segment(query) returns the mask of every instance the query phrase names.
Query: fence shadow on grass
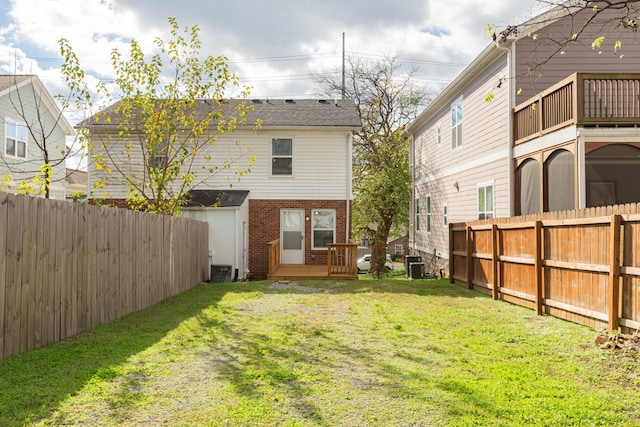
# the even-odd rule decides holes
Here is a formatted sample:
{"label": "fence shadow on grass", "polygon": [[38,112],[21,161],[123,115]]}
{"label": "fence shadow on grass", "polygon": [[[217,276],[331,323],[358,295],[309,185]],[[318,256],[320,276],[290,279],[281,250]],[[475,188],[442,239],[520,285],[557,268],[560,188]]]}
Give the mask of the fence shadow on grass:
{"label": "fence shadow on grass", "polygon": [[[326,281],[295,283],[264,282],[241,284],[203,285],[142,311],[104,325],[65,341],[0,361],[0,425],[21,425],[55,416],[55,410],[68,398],[77,394],[95,378],[99,379],[125,363],[133,356],[155,345],[187,319],[195,318],[204,329],[215,328],[223,339],[210,341],[207,361],[218,376],[228,382],[238,395],[261,398],[266,389],[276,390],[286,397],[288,407],[304,420],[315,423],[323,423],[323,411],[317,400],[308,398],[315,384],[302,378],[299,364],[310,370],[315,365],[324,370],[317,375],[324,376],[331,372],[340,372],[348,379],[350,367],[361,366],[372,370],[370,376],[350,378],[358,387],[376,387],[390,398],[398,393],[411,394],[411,390],[404,384],[417,375],[419,381],[431,381],[427,372],[404,372],[378,358],[372,349],[361,348],[333,337],[320,327],[302,331],[294,324],[275,326],[285,328],[281,344],[268,334],[252,331],[249,325],[234,323],[230,319],[208,317],[205,309],[216,308],[225,296],[235,294],[242,298],[244,293],[271,294],[372,294],[390,293],[451,298],[477,298],[483,295],[440,280],[391,281],[363,281],[338,282]],[[340,356],[336,360],[326,360],[319,348]],[[261,313],[267,318],[272,312]]]}
{"label": "fence shadow on grass", "polygon": [[[322,294],[375,294],[392,293],[425,296],[459,297],[476,298],[485,296],[441,281],[407,282],[396,285],[382,286],[378,283],[317,281],[304,284],[275,282],[256,285],[263,295],[284,295],[283,300],[277,303],[265,302],[263,298],[237,306],[246,322],[236,318],[213,321],[204,314],[197,317],[203,328],[216,328],[220,340],[212,344],[208,355],[210,369],[231,386],[238,395],[270,402],[274,394],[286,402],[276,402],[272,405],[285,407],[290,417],[299,422],[312,424],[335,423],[362,425],[368,421],[360,417],[383,410],[375,405],[365,410],[367,398],[403,405],[402,398],[412,401],[406,407],[421,405],[422,416],[440,412],[431,396],[443,393],[461,394],[461,387],[451,387],[451,379],[436,377],[432,373],[445,370],[446,361],[428,355],[437,353],[438,348],[427,346],[426,353],[416,354],[416,347],[406,349],[398,342],[387,348],[380,348],[366,339],[362,342],[355,338],[371,332],[367,328],[353,323],[353,333],[336,334],[334,328],[342,322],[340,309],[332,312],[321,305],[317,307],[301,305],[297,298],[291,299],[287,295],[308,295],[312,298]],[[466,400],[472,400],[477,410],[490,412],[498,410],[489,399],[466,390]],[[337,406],[348,408],[352,404],[354,420],[343,419],[331,411]],[[278,317],[277,323],[267,325],[263,333],[254,322],[271,322],[270,315]],[[408,425],[422,425],[425,419],[403,420]],[[415,369],[408,370],[398,367],[406,362]],[[277,424],[283,420],[266,420]],[[352,322],[345,314],[345,323]]]}
{"label": "fence shadow on grass", "polygon": [[7,359],[0,361],[0,426],[23,425],[26,421],[35,422],[46,417],[67,398],[76,394],[86,386],[95,376],[99,376],[126,362],[130,357],[154,345],[185,320],[194,316],[207,307],[216,305],[224,293],[211,287],[205,298],[191,298],[192,293],[203,293],[203,284],[191,290],[141,311],[111,322],[66,340]]}

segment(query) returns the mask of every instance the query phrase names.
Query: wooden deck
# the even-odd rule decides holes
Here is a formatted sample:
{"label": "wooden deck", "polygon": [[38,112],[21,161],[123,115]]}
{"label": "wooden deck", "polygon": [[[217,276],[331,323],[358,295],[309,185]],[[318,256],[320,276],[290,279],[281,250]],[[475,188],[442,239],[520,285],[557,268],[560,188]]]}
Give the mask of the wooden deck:
{"label": "wooden deck", "polygon": [[281,264],[276,267],[272,274],[267,275],[269,280],[324,280],[357,280],[358,278],[357,274],[353,275],[339,275],[335,274],[329,275],[328,265],[293,265]]}

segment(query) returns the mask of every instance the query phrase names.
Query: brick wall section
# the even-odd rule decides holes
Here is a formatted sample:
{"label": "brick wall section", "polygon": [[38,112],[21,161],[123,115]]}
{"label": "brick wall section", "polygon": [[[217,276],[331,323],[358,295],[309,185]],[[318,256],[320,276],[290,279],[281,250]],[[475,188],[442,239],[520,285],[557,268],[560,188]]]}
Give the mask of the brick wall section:
{"label": "brick wall section", "polygon": [[89,199],[88,203],[92,205],[97,205],[109,207],[130,209],[128,203],[126,199]]}
{"label": "brick wall section", "polygon": [[249,268],[252,280],[265,280],[268,272],[268,242],[279,239],[280,229],[280,209],[305,209],[305,218],[309,218],[305,223],[305,265],[327,265],[327,254],[326,250],[311,251],[312,238],[311,221],[312,209],[336,209],[336,243],[346,243],[348,238],[345,231],[347,216],[347,200],[315,200],[311,201],[305,200],[298,201],[288,200],[249,200]]}

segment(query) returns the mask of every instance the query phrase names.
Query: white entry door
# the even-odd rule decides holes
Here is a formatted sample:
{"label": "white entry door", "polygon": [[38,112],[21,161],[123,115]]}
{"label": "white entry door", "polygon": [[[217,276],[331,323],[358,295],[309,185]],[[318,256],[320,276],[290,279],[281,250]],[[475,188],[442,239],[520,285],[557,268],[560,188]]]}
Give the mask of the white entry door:
{"label": "white entry door", "polygon": [[281,253],[281,264],[304,264],[304,228],[305,224],[304,217],[304,210],[296,209],[289,210],[281,209],[280,231]]}

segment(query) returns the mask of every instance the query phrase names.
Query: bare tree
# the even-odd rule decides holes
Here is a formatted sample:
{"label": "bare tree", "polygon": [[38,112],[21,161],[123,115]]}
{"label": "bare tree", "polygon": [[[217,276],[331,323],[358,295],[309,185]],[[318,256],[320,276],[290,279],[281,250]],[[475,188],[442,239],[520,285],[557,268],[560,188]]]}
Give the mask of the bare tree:
{"label": "bare tree", "polygon": [[[18,76],[14,75],[12,85],[14,89],[9,93],[8,98],[16,120],[9,124],[11,135],[4,136],[12,141],[12,154],[1,158],[9,173],[2,178],[6,187],[16,183],[19,194],[42,195],[46,198],[50,197],[52,183],[65,181],[66,175],[66,160],[78,153],[66,146],[66,136],[73,131],[64,116],[64,109],[60,109],[36,76]],[[24,132],[24,137],[17,136]]]}
{"label": "bare tree", "polygon": [[409,144],[403,133],[404,126],[424,108],[429,98],[425,90],[414,84],[416,69],[402,71],[395,58],[386,58],[377,62],[365,62],[349,56],[346,62],[344,89],[340,73],[327,74],[314,77],[320,95],[329,97],[338,96],[344,91],[346,97],[353,99],[357,107],[362,123],[362,129],[355,133],[353,152],[353,185],[354,191],[353,220],[354,232],[358,238],[367,238],[373,240],[370,273],[378,275],[385,270],[386,244],[392,226],[407,229],[411,188],[409,166]]}
{"label": "bare tree", "polygon": [[[544,67],[551,58],[563,55],[570,49],[582,48],[599,53],[610,53],[622,60],[628,52],[637,50],[640,42],[637,37],[638,23],[640,19],[640,0],[571,0],[562,2],[557,0],[538,0],[539,9],[547,11],[521,24],[501,26],[487,25],[487,32],[499,43],[511,37],[530,37],[539,44],[541,55],[532,57],[522,75],[533,75]],[[541,33],[537,30],[562,18],[566,24],[562,31]]]}

